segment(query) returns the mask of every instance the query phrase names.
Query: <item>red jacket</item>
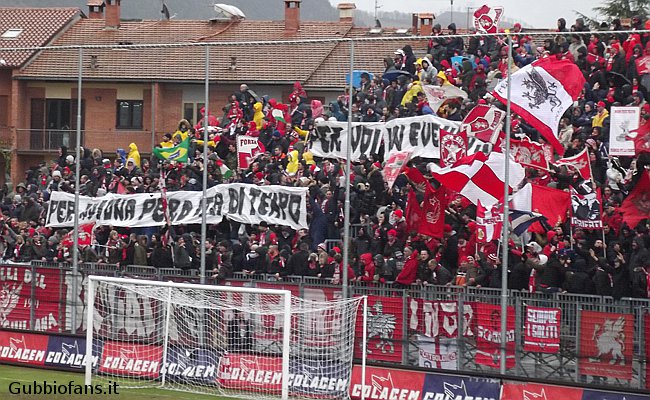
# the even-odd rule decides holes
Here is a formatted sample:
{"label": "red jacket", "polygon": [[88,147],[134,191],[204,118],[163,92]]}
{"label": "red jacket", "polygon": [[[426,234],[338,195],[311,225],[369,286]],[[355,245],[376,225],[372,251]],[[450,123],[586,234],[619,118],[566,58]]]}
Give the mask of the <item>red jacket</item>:
{"label": "red jacket", "polygon": [[375,266],[372,260],[372,253],[365,253],[360,256],[360,259],[364,265],[364,270],[363,274],[359,277],[361,281],[368,282],[373,282],[375,273]]}
{"label": "red jacket", "polygon": [[395,282],[404,285],[410,285],[416,281],[419,261],[418,261],[417,257],[419,253],[414,251],[411,256],[407,260],[404,265],[402,270],[396,278]]}

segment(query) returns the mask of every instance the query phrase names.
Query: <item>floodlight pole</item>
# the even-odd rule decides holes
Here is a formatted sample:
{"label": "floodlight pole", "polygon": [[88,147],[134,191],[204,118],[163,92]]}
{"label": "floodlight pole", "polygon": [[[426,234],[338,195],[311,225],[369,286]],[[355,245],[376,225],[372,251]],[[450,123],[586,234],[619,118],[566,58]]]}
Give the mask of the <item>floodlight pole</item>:
{"label": "floodlight pole", "polygon": [[348,139],[346,142],[346,160],[345,183],[346,187],[345,192],[344,217],[343,253],[342,272],[342,290],[343,298],[348,298],[349,294],[348,275],[349,262],[350,222],[350,191],[351,183],[350,179],[351,165],[351,139],[353,91],[354,47],[354,41],[350,40],[350,60],[349,83],[348,119],[347,124]]}
{"label": "floodlight pole", "polygon": [[[78,284],[77,279],[79,272],[78,260],[79,256],[78,242],[79,238],[79,220],[80,192],[79,188],[80,184],[80,150],[81,142],[80,138],[81,134],[82,92],[83,53],[83,48],[80,46],[78,58],[78,77],[77,100],[76,152],[75,161],[75,186],[74,209],[75,207],[74,220],[72,254],[73,259],[72,266],[72,293],[78,293]],[[76,334],[77,320],[76,306],[71,314],[71,333]]]}
{"label": "floodlight pole", "polygon": [[207,151],[208,144],[209,110],[209,66],[210,46],[205,46],[205,91],[203,125],[204,129],[203,140],[203,172],[202,177],[201,224],[200,267],[200,283],[205,285],[206,279],[206,251],[205,246],[207,238],[207,209],[206,205],[207,191],[208,160]]}
{"label": "floodlight pole", "polygon": [[505,155],[504,178],[503,224],[502,233],[502,264],[501,268],[502,272],[501,293],[501,341],[500,364],[500,374],[505,375],[506,371],[507,321],[508,285],[508,259],[509,217],[509,184],[510,162],[510,145],[511,123],[511,74],[512,52],[512,43],[510,34],[507,32],[508,46],[507,81],[506,125],[505,134],[506,132],[504,155]]}

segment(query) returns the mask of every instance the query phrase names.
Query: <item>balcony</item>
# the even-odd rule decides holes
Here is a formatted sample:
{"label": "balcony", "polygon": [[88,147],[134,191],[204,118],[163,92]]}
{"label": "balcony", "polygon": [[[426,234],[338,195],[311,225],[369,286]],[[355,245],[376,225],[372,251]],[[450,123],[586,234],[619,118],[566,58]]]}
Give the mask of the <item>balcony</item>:
{"label": "balcony", "polygon": [[[26,129],[17,129],[17,150],[20,152],[45,152],[56,151],[62,146],[66,146],[73,149],[76,145],[76,130],[67,130],[45,129],[34,130]],[[81,145],[84,146],[84,130],[81,133]]]}

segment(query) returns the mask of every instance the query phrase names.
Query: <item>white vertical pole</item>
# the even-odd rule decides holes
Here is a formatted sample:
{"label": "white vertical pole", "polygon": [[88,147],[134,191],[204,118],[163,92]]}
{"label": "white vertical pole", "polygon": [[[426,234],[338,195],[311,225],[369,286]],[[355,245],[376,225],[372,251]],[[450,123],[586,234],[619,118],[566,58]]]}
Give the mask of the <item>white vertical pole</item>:
{"label": "white vertical pole", "polygon": [[169,339],[169,329],[171,317],[171,298],[173,288],[169,286],[168,291],[168,297],[167,301],[165,322],[163,342],[163,349],[162,366],[163,370],[161,383],[161,387],[164,387],[166,379],[167,370],[168,370],[167,362]]}
{"label": "white vertical pole", "polygon": [[506,370],[506,361],[507,353],[506,349],[507,343],[507,313],[508,291],[508,254],[509,248],[508,244],[509,232],[509,176],[511,120],[511,74],[512,52],[512,39],[508,33],[508,37],[507,92],[506,129],[505,128],[506,142],[504,152],[505,156],[504,183],[504,199],[503,216],[502,239],[502,264],[501,268],[502,272],[501,293],[501,330],[500,373],[505,376]]}
{"label": "white vertical pole", "polygon": [[[80,183],[80,150],[81,142],[80,138],[81,134],[82,108],[82,85],[83,63],[83,48],[79,48],[78,63],[78,86],[77,91],[76,144],[75,167],[75,186],[74,205],[75,213],[74,217],[72,255],[73,259],[72,272],[72,289],[73,293],[77,293],[77,278],[79,274],[78,262],[79,256],[78,242],[79,236],[79,207],[80,193],[79,189]],[[77,327],[77,308],[74,304],[71,309],[72,313],[71,318],[71,333],[75,335]]]}
{"label": "white vertical pole", "polygon": [[205,52],[205,77],[204,88],[205,102],[204,106],[205,110],[203,124],[204,131],[203,138],[203,165],[202,182],[201,217],[201,236],[200,259],[200,283],[205,285],[206,279],[206,251],[205,246],[207,235],[207,203],[206,205],[207,193],[208,161],[207,150],[209,137],[208,133],[209,121],[209,69],[210,47],[206,45]]}
{"label": "white vertical pole", "polygon": [[342,290],[343,298],[347,299],[349,296],[348,276],[350,231],[350,190],[351,184],[350,180],[351,166],[351,135],[352,113],[352,104],[354,96],[353,89],[354,50],[354,41],[350,41],[350,59],[349,84],[348,119],[347,123],[348,139],[346,143],[346,159],[345,184],[344,223],[343,244],[342,281]]}
{"label": "white vertical pole", "polygon": [[282,371],[282,399],[287,400],[289,396],[289,375],[290,371],[289,367],[290,355],[291,325],[291,301],[292,299],[291,292],[286,292],[284,295],[284,310],[283,333]]}
{"label": "white vertical pole", "polygon": [[91,275],[88,278],[86,294],[87,312],[86,319],[87,317],[86,330],[86,344],[85,357],[86,361],[85,370],[85,385],[90,385],[91,381],[93,361],[92,343],[93,333],[93,323],[94,305],[95,291],[94,282]]}
{"label": "white vertical pole", "polygon": [[362,369],[361,374],[361,400],[365,400],[365,380],[366,376],[367,342],[367,325],[368,303],[368,296],[363,296],[363,315],[362,322],[363,320],[362,333],[362,354],[361,367]]}

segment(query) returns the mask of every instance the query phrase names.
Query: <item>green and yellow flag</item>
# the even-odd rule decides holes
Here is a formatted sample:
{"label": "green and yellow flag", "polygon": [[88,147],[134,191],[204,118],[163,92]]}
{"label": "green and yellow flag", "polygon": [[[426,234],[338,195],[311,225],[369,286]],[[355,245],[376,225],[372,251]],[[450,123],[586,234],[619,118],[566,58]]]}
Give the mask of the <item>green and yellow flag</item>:
{"label": "green and yellow flag", "polygon": [[187,163],[188,157],[188,153],[190,142],[189,137],[186,137],[182,142],[175,146],[170,148],[159,148],[157,147],[153,149],[153,153],[157,158],[165,160],[171,160],[179,162]]}

